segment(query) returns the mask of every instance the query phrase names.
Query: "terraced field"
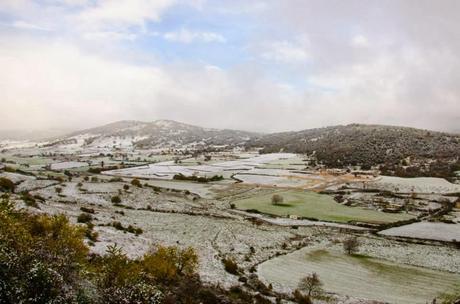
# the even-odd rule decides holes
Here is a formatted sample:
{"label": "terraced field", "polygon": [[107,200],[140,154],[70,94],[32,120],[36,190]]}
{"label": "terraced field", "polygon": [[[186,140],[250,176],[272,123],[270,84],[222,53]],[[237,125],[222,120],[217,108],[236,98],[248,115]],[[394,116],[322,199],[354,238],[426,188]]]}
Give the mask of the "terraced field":
{"label": "terraced field", "polygon": [[[281,216],[294,215],[311,218],[315,218],[319,220],[339,222],[345,223],[351,221],[357,221],[373,223],[386,223],[409,219],[411,215],[405,214],[385,213],[374,210],[366,209],[358,207],[349,207],[339,204],[330,196],[308,191],[288,190],[269,193],[242,199],[233,202],[238,209],[246,210],[253,209],[264,213]],[[271,198],[274,193],[281,195],[284,199],[283,204],[273,205],[271,202]]]}
{"label": "terraced field", "polygon": [[401,304],[411,304],[430,303],[433,298],[437,297],[439,293],[457,288],[460,283],[460,275],[417,267],[397,264],[379,259],[362,256],[349,256],[337,251],[322,249],[305,248],[293,253],[273,259],[261,264],[258,268],[259,276],[265,281],[272,284],[275,289],[286,291],[296,288],[300,279],[310,273],[315,272],[319,275],[324,284],[325,291],[351,296]]}

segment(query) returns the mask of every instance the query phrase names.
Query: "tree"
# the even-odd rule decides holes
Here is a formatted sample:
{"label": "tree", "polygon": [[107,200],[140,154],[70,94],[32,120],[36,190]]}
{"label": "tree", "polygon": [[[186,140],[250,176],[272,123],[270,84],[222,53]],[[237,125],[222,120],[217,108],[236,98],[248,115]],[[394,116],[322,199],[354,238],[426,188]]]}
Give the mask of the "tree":
{"label": "tree", "polygon": [[323,289],[322,288],[323,284],[316,272],[314,272],[301,279],[298,286],[299,289],[306,292],[309,297],[312,296],[318,296],[322,294],[323,293]]}
{"label": "tree", "polygon": [[283,203],[284,199],[281,195],[277,194],[274,194],[271,199],[272,204],[274,205],[278,205]]}
{"label": "tree", "polygon": [[359,249],[359,244],[360,246],[358,239],[355,237],[350,237],[343,241],[343,247],[345,252],[350,255],[355,254]]}

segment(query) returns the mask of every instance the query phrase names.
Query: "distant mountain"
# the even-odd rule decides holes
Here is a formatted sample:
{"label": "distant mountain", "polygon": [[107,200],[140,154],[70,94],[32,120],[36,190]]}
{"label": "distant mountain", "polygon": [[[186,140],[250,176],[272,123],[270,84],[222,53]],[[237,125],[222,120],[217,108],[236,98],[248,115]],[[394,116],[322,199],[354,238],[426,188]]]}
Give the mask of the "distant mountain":
{"label": "distant mountain", "polygon": [[52,129],[47,130],[0,130],[0,140],[29,140],[36,141],[43,140],[51,138],[55,138],[55,137],[64,135],[69,132],[68,130]]}
{"label": "distant mountain", "polygon": [[251,132],[231,130],[210,129],[169,120],[158,120],[152,122],[130,121],[121,121],[90,129],[75,132],[48,143],[47,146],[65,146],[105,148],[181,148],[185,147],[198,148],[213,145],[242,146],[252,148],[260,148],[262,153],[278,152],[282,151],[287,152],[315,154],[317,159],[329,167],[340,167],[346,165],[357,165],[372,166],[378,164],[397,165],[409,157],[413,160],[419,160],[428,165],[430,160],[455,161],[460,158],[460,135],[405,127],[355,124],[334,126],[300,131],[266,134],[260,134]]}
{"label": "distant mountain", "polygon": [[259,136],[259,134],[250,132],[231,130],[209,129],[182,123],[170,120],[158,120],[153,122],[129,121],[121,121],[90,129],[75,132],[52,142],[47,146],[60,145],[73,145],[85,147],[121,147],[156,148],[194,146],[219,145],[243,145],[252,138]]}
{"label": "distant mountain", "polygon": [[335,126],[292,132],[274,133],[255,138],[248,142],[249,147],[261,147],[264,153],[281,151],[290,152],[316,154],[317,159],[332,167],[350,164],[372,165],[385,163],[394,164],[399,162],[403,159],[409,157],[421,159],[455,159],[460,157],[460,135],[403,127],[376,125],[351,124],[343,126]]}

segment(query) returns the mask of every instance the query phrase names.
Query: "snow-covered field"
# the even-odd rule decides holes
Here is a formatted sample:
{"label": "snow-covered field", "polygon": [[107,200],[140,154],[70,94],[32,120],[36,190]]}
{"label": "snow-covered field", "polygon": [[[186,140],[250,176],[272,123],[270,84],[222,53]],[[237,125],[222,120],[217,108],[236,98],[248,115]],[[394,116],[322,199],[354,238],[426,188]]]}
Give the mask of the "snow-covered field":
{"label": "snow-covered field", "polygon": [[460,280],[460,274],[453,274],[412,266],[400,264],[380,259],[360,256],[349,256],[336,249],[329,248],[323,246],[307,247],[289,254],[275,258],[263,263],[258,266],[258,273],[262,280],[273,285],[275,290],[286,291],[291,291],[296,288],[301,278],[315,271],[324,283],[324,290],[344,295],[348,295],[366,299],[383,301],[398,304],[417,304],[429,302],[441,292],[454,287]]}
{"label": "snow-covered field", "polygon": [[88,166],[88,163],[84,162],[80,162],[70,161],[68,162],[64,162],[54,163],[50,165],[51,170],[61,170],[73,168],[77,168],[81,167]]}
{"label": "snow-covered field", "polygon": [[[418,193],[451,193],[460,192],[460,185],[451,183],[444,179],[440,178],[423,177],[415,178],[404,178],[389,176],[382,176],[372,181],[366,183],[366,188],[392,191],[400,193],[409,193],[413,192]],[[363,183],[357,183],[353,185],[359,188],[363,187]]]}
{"label": "snow-covered field", "polygon": [[274,160],[292,158],[296,156],[295,154],[287,153],[275,153],[271,154],[265,154],[261,155],[253,154],[253,156],[248,158],[215,163],[195,166],[184,166],[176,164],[172,161],[157,163],[145,166],[109,171],[103,172],[109,175],[128,176],[146,178],[168,179],[172,179],[175,174],[182,174],[186,176],[197,175],[203,176],[204,175],[221,174],[225,171],[248,171],[256,167],[270,162]]}
{"label": "snow-covered field", "polygon": [[460,224],[453,224],[434,222],[419,222],[399,227],[392,228],[379,232],[379,234],[390,236],[406,237],[413,238],[436,240],[445,241],[450,241],[454,240],[460,241]]}
{"label": "snow-covered field", "polygon": [[[265,175],[261,174],[264,169],[258,169],[259,174],[249,174],[244,173],[240,174],[235,174],[234,177],[239,180],[243,181],[244,183],[261,185],[279,187],[296,187],[309,188],[314,186],[322,181],[321,177],[314,176],[302,177],[298,176],[298,174],[290,174],[290,172],[278,172],[282,175],[279,176],[275,175]],[[267,172],[267,174],[272,174],[274,173]],[[272,169],[267,169],[268,172]]]}

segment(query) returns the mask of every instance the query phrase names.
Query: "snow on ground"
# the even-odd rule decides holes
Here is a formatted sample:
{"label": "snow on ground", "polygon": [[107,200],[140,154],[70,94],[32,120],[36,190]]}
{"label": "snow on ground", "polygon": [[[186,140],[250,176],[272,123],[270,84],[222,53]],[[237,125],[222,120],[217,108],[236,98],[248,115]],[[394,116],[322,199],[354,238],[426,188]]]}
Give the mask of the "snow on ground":
{"label": "snow on ground", "polygon": [[287,175],[283,176],[260,175],[250,174],[235,174],[234,177],[235,178],[244,182],[244,183],[261,185],[279,187],[312,187],[315,183],[314,181]]}
{"label": "snow on ground", "polygon": [[258,272],[261,279],[267,283],[272,283],[275,290],[286,291],[291,291],[296,288],[301,278],[312,272],[316,272],[324,283],[324,290],[338,293],[342,295],[351,295],[357,297],[371,299],[400,304],[416,304],[429,302],[441,292],[453,287],[460,279],[460,275],[447,273],[413,266],[404,265],[380,259],[345,255],[341,249],[336,246],[317,245],[317,246],[306,247],[292,253],[272,259],[259,265]]}
{"label": "snow on ground", "polygon": [[64,162],[54,163],[50,165],[50,169],[53,170],[62,170],[66,169],[75,168],[81,167],[88,166],[88,163],[86,162],[80,162],[71,161],[67,162]]}
{"label": "snow on ground", "polygon": [[355,230],[360,230],[364,231],[369,229],[362,227],[344,224],[340,224],[336,223],[319,221],[303,220],[279,217],[269,217],[262,214],[253,213],[249,213],[241,210],[231,210],[231,212],[250,217],[260,219],[268,223],[275,225],[291,227],[292,226],[319,226],[341,228]]}
{"label": "snow on ground", "polygon": [[20,193],[26,191],[31,191],[36,189],[43,188],[53,185],[58,184],[58,182],[53,180],[41,180],[29,179],[22,182],[16,187],[15,192]]}
{"label": "snow on ground", "polygon": [[13,183],[17,183],[22,182],[28,180],[33,180],[37,179],[33,176],[30,176],[16,173],[6,172],[2,172],[1,174],[0,172],[0,177],[6,178],[11,180]]}
{"label": "snow on ground", "polygon": [[391,228],[386,230],[380,231],[379,234],[389,236],[393,236],[414,238],[435,240],[446,241],[450,241],[454,240],[460,241],[460,224],[452,224],[436,222],[419,222],[403,226]]}
{"label": "snow on ground", "polygon": [[[374,180],[366,183],[365,182],[365,187],[369,189],[376,189],[392,191],[402,193],[409,193],[413,192],[418,193],[449,193],[460,192],[460,185],[451,183],[444,179],[440,178],[423,177],[415,178],[404,178],[389,176],[382,176]],[[364,183],[354,183],[354,187],[362,188]]]}
{"label": "snow on ground", "polygon": [[195,166],[184,166],[176,164],[172,161],[157,163],[145,166],[109,171],[104,172],[104,174],[113,175],[138,177],[147,178],[172,179],[175,174],[182,174],[186,176],[196,175],[219,174],[223,171],[239,171],[243,170],[247,171],[253,169],[258,166],[279,159],[292,158],[296,156],[295,154],[287,153],[274,153],[270,154],[256,155],[246,159],[241,159]]}

